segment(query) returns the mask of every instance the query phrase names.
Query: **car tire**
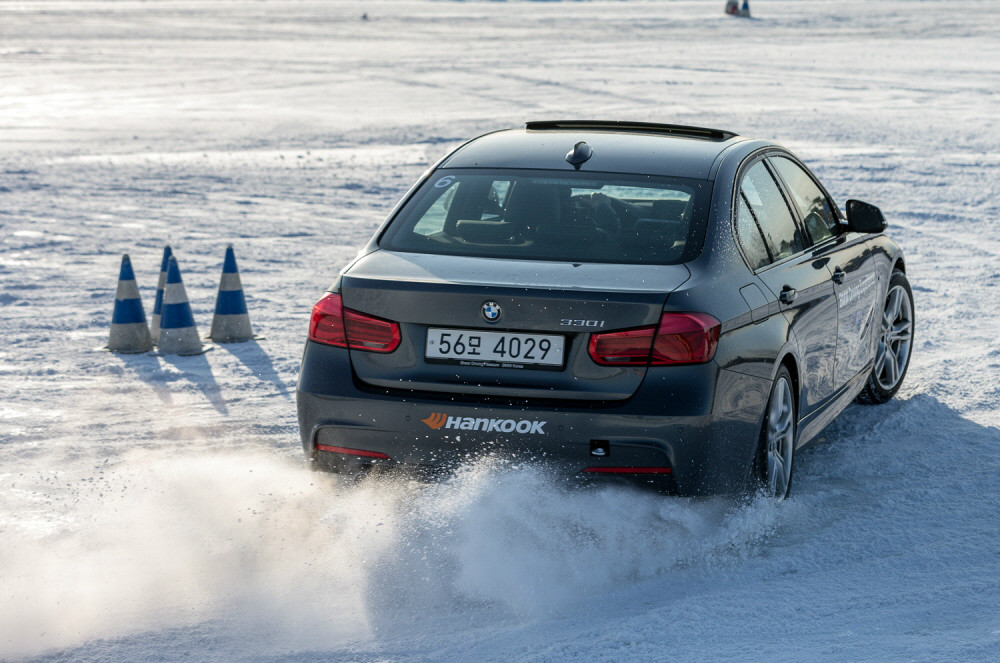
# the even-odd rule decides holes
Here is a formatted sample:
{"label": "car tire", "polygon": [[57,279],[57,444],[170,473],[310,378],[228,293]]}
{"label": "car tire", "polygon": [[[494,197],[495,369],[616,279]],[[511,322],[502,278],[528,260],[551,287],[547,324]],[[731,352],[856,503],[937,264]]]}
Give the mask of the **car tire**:
{"label": "car tire", "polygon": [[758,492],[776,500],[782,500],[789,495],[793,476],[795,444],[797,436],[796,400],[794,385],[789,372],[785,366],[781,366],[774,380],[765,413],[754,463],[754,476]]}
{"label": "car tire", "polygon": [[914,305],[912,291],[904,272],[896,270],[892,275],[887,292],[873,366],[866,383],[856,400],[863,404],[880,404],[889,401],[898,391],[905,377],[911,357],[914,326]]}

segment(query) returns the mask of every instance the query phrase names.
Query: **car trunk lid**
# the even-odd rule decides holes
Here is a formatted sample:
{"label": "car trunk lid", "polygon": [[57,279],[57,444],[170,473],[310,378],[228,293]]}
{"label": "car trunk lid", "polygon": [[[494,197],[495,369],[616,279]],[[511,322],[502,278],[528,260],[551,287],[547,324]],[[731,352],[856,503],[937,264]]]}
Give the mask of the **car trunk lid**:
{"label": "car trunk lid", "polygon": [[[402,340],[396,351],[384,355],[351,349],[352,364],[359,380],[373,387],[449,393],[454,395],[595,400],[620,400],[632,396],[644,377],[645,366],[600,366],[589,357],[587,345],[591,334],[657,324],[667,295],[690,277],[684,265],[628,265],[493,259],[378,251],[361,258],[344,273],[339,287],[346,308],[399,323]],[[518,361],[463,362],[426,357],[429,329],[453,334],[481,335],[491,347],[499,338],[517,334],[527,343],[528,336],[564,339],[560,365],[540,365]],[[487,306],[499,308],[499,318],[491,323],[483,312]]]}

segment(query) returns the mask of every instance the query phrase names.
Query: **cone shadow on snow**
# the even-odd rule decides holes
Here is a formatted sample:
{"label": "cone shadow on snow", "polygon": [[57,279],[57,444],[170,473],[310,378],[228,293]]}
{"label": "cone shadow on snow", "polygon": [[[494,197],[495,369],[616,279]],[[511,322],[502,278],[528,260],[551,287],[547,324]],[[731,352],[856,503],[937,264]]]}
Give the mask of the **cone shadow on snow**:
{"label": "cone shadow on snow", "polygon": [[291,399],[291,394],[289,389],[282,379],[269,356],[255,339],[238,343],[231,343],[219,344],[218,348],[227,351],[249,369],[251,373],[262,381],[271,383],[276,387],[281,396],[287,399]]}
{"label": "cone shadow on snow", "polygon": [[159,359],[174,366],[179,373],[183,374],[185,379],[191,384],[197,387],[220,414],[228,415],[228,408],[212,372],[210,364],[204,354],[190,356],[174,355],[164,355]]}
{"label": "cone shadow on snow", "polygon": [[115,353],[114,356],[120,359],[124,369],[134,374],[137,378],[146,383],[163,403],[168,405],[173,403],[172,390],[166,375],[163,371],[156,355],[150,353],[144,354],[121,354]]}

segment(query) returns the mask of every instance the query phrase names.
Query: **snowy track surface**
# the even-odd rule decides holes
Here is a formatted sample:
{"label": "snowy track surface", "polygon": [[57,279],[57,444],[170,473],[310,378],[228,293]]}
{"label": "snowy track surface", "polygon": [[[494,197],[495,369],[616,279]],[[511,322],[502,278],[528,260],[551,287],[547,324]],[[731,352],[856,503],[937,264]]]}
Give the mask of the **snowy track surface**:
{"label": "snowy track surface", "polygon": [[[999,661],[1000,651],[1000,26],[994,2],[752,2],[755,20],[726,18],[722,0],[561,3],[267,2],[0,2],[0,659],[46,661],[769,661]],[[352,486],[305,470],[295,426],[294,385],[310,307],[422,169],[468,136],[533,120],[576,116],[713,125],[784,142],[812,165],[841,204],[851,196],[881,205],[907,254],[918,323],[913,365],[898,399],[882,407],[852,407],[799,456],[793,498],[783,504],[675,500],[617,489],[574,491],[554,484],[538,468],[476,465],[435,487],[374,481]],[[220,347],[200,357],[115,356],[96,349],[106,343],[121,252],[130,252],[148,314],[165,242],[175,249],[200,330],[208,333],[225,245],[234,243],[258,341]]]}

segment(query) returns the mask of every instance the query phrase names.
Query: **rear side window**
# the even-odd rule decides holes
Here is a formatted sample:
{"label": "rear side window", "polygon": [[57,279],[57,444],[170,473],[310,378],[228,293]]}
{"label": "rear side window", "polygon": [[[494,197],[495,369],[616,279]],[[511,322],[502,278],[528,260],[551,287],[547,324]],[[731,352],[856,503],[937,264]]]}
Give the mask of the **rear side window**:
{"label": "rear side window", "polygon": [[737,208],[737,221],[736,226],[738,239],[751,268],[755,270],[770,263],[768,252],[756,221],[743,195],[739,193]]}
{"label": "rear side window", "polygon": [[571,173],[563,171],[455,170],[439,170],[420,189],[393,220],[379,242],[382,248],[398,251],[498,258],[618,263],[674,264],[692,260],[700,253],[704,239],[711,188],[710,181],[593,173]]}
{"label": "rear side window", "polygon": [[784,157],[772,157],[771,160],[785,184],[793,201],[800,211],[806,229],[813,243],[819,243],[837,234],[838,230],[837,219],[825,194],[810,176],[796,162]]}
{"label": "rear side window", "polygon": [[742,196],[752,212],[762,232],[772,260],[777,261],[804,250],[805,243],[792,214],[776,182],[762,161],[758,161],[746,171],[740,186]]}

